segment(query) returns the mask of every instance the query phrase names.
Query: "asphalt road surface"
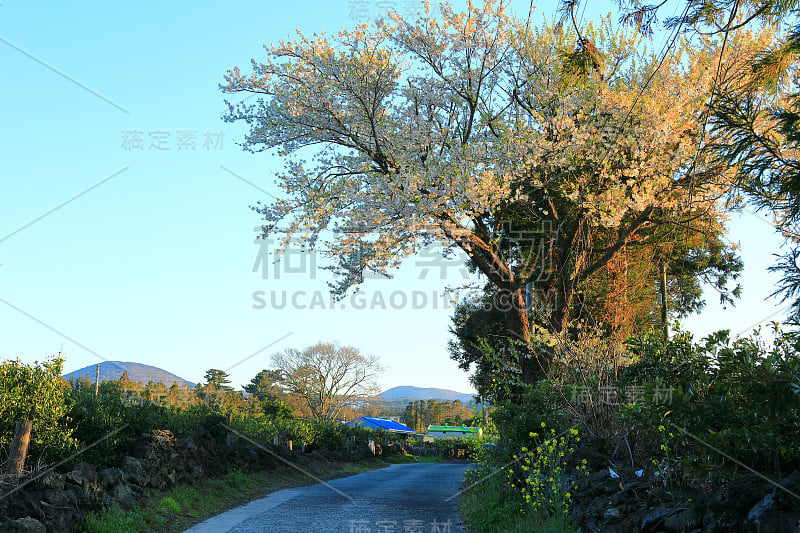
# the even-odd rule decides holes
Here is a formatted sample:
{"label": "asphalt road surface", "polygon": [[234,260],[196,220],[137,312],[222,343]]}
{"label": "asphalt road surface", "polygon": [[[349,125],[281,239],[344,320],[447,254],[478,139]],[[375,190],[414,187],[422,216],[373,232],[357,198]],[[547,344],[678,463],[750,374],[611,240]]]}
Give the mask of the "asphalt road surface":
{"label": "asphalt road surface", "polygon": [[452,463],[421,463],[396,465],[308,487],[280,491],[212,518],[190,529],[184,533],[261,532],[321,533],[325,532],[364,533],[466,533],[457,514],[458,493],[464,473],[471,465]]}

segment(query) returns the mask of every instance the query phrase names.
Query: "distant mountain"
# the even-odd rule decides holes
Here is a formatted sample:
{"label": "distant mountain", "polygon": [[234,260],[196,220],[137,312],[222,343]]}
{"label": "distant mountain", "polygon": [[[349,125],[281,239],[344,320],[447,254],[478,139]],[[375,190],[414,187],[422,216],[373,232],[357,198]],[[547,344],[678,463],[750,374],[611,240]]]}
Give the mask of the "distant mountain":
{"label": "distant mountain", "polygon": [[[129,378],[133,381],[146,384],[150,381],[156,382],[161,382],[170,387],[174,383],[191,387],[195,387],[195,384],[187,381],[174,374],[157,367],[133,362],[127,362],[111,361],[100,363],[100,381],[111,381],[119,379],[122,376],[123,372],[127,372]],[[85,375],[94,384],[96,372],[96,365],[91,365],[69,373],[63,376],[66,380],[77,379]]]}
{"label": "distant mountain", "polygon": [[391,388],[379,395],[380,398],[395,400],[396,399],[405,399],[422,400],[433,399],[453,401],[458,400],[465,404],[469,404],[473,402],[474,395],[470,393],[461,393],[451,390],[435,388],[425,388],[410,386],[400,386]]}

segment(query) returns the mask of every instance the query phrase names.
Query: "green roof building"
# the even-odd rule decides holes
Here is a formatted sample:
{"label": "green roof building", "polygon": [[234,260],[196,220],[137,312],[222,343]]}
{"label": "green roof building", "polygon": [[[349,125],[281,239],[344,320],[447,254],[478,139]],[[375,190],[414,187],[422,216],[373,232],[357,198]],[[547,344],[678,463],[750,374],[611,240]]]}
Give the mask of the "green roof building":
{"label": "green roof building", "polygon": [[429,425],[427,431],[427,436],[437,438],[470,438],[482,436],[482,429],[479,427],[461,426],[451,426],[447,425],[441,426]]}

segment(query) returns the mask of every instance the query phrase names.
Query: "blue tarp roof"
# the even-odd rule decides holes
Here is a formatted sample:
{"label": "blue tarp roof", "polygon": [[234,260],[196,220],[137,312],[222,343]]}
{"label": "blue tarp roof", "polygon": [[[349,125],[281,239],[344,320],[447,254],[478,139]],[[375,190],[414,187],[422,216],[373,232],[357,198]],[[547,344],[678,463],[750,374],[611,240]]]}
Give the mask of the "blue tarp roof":
{"label": "blue tarp roof", "polygon": [[398,422],[391,420],[374,418],[363,416],[346,423],[352,425],[359,421],[363,421],[385,430],[399,432],[407,432],[414,433],[416,431]]}

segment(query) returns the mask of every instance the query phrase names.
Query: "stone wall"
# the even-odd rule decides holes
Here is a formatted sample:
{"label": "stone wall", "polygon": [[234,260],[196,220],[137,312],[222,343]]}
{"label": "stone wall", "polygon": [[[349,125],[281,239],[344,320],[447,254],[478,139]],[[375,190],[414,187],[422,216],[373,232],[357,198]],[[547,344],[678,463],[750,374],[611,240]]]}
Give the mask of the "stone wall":
{"label": "stone wall", "polygon": [[701,490],[687,486],[664,486],[663,480],[647,475],[646,470],[638,476],[634,469],[616,465],[610,470],[601,439],[584,438],[569,461],[572,467],[585,458],[590,466],[589,475],[579,477],[573,495],[571,517],[581,533],[678,532],[725,533],[733,532],[780,533],[800,533],[800,499],[789,493],[800,496],[800,471],[777,481],[783,490],[756,474],[746,474],[712,489]]}
{"label": "stone wall", "polygon": [[191,484],[201,477],[220,474],[236,464],[260,470],[276,467],[281,452],[276,449],[271,454],[254,446],[245,450],[239,450],[225,445],[224,440],[200,427],[188,436],[177,439],[168,430],[156,430],[137,439],[132,456],[125,457],[121,465],[109,468],[100,468],[88,463],[77,463],[70,472],[60,473],[55,471],[30,473],[12,483],[7,481],[0,489],[0,494],[11,494],[0,501],[0,532],[70,532],[88,512],[110,508],[131,509],[149,489],[165,489],[178,484]]}

